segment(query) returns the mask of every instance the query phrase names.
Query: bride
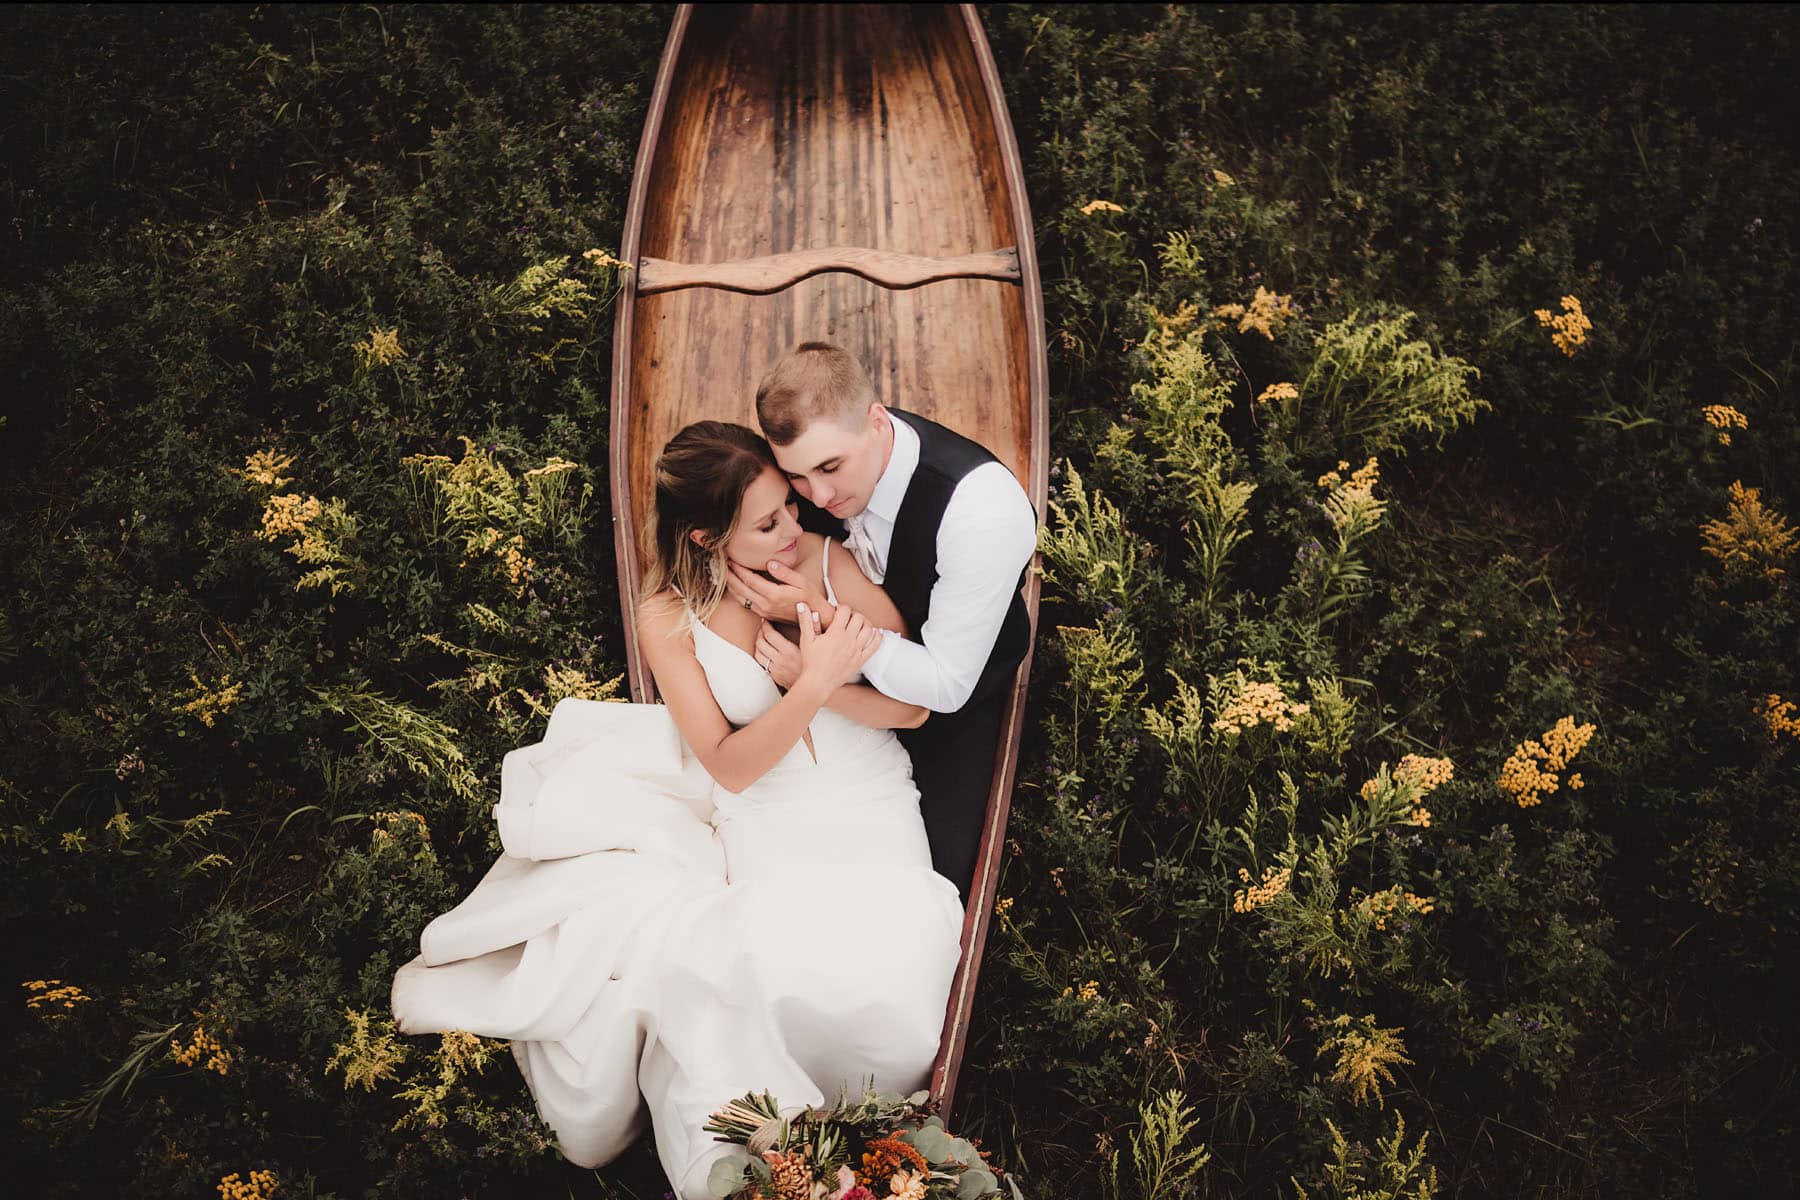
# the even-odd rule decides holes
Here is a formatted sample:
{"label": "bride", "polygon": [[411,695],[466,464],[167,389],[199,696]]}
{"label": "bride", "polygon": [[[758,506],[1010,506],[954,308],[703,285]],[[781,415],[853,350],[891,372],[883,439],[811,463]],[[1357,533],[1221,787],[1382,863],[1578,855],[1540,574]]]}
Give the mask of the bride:
{"label": "bride", "polygon": [[[788,483],[763,439],[743,426],[704,420],[678,432],[657,461],[655,512],[637,634],[664,705],[562,701],[542,742],[508,754],[496,814],[504,853],[465,902],[424,929],[420,955],[397,972],[391,1002],[403,1033],[456,1029],[511,1040],[515,1058],[566,1158],[586,1167],[612,1160],[651,1122],[663,1168],[682,1200],[706,1196],[713,1165],[741,1163],[742,1149],[714,1142],[700,1127],[717,1106],[748,1091],[770,1090],[785,1106],[829,1103],[842,1088],[908,1092],[924,1085],[935,1055],[964,917],[955,886],[933,870],[908,756],[890,730],[919,724],[927,714],[856,681],[883,628],[900,629],[899,613],[838,542],[801,532]],[[725,595],[732,563],[759,570],[774,561],[799,574],[819,605],[800,605],[798,647]]]}

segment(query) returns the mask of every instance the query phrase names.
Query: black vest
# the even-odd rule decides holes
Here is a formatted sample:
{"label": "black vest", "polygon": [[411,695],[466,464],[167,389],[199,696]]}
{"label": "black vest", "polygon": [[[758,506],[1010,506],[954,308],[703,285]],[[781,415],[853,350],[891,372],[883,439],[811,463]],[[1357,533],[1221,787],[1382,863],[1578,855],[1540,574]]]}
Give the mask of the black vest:
{"label": "black vest", "polygon": [[[905,620],[914,642],[929,613],[930,595],[938,579],[937,538],[942,518],[957,484],[975,468],[998,459],[980,445],[930,420],[889,407],[889,414],[915,430],[920,440],[919,460],[897,514],[887,561],[884,587]],[[1032,631],[1023,598],[1018,592],[1026,576],[1021,572],[999,634],[969,701],[969,705],[1003,694],[1029,647]],[[816,509],[812,510],[824,521],[802,521],[808,526],[843,538],[843,524]]]}

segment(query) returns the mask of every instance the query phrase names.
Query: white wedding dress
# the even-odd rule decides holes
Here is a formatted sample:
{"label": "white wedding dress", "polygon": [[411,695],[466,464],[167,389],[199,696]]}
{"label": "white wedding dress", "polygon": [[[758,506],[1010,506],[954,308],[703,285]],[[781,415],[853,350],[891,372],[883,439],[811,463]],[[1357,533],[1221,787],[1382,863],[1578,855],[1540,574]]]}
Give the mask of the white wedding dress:
{"label": "white wedding dress", "polygon": [[[750,1090],[768,1090],[785,1106],[828,1103],[845,1087],[856,1097],[865,1083],[902,1094],[924,1085],[936,1053],[964,915],[955,887],[932,869],[909,758],[894,736],[822,709],[811,724],[812,751],[802,742],[742,794],[725,791],[704,772],[662,706],[564,700],[556,707],[543,742],[507,754],[496,815],[505,852],[466,900],[423,930],[420,955],[396,973],[391,999],[398,1026],[406,1034],[458,1029],[511,1041],[515,1057],[566,1158],[585,1167],[610,1161],[651,1121],[662,1166],[682,1200],[707,1196],[707,1172],[720,1157],[742,1155],[700,1129],[714,1108]],[[746,725],[778,701],[779,690],[753,657],[690,617],[697,655],[721,708],[733,725]]]}

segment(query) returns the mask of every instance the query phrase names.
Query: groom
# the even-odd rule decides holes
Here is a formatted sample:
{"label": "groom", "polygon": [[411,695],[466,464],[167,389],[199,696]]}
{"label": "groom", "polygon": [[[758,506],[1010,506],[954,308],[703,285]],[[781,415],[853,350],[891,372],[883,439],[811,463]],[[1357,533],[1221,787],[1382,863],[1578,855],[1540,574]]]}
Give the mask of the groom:
{"label": "groom", "polygon": [[[1008,686],[1029,646],[1032,628],[1019,590],[1037,542],[1037,516],[1012,472],[986,449],[930,420],[879,404],[867,373],[857,358],[825,342],[807,342],[788,354],[764,377],[756,397],[759,424],[804,504],[803,525],[842,539],[866,574],[884,587],[906,621],[909,637],[889,633],[863,672],[870,684],[895,699],[927,707],[933,715],[917,729],[898,731],[911,756],[935,869],[969,896]],[[735,597],[769,621],[792,623],[797,601],[830,615],[814,585],[777,563],[768,564],[776,583],[736,567],[728,584]]]}

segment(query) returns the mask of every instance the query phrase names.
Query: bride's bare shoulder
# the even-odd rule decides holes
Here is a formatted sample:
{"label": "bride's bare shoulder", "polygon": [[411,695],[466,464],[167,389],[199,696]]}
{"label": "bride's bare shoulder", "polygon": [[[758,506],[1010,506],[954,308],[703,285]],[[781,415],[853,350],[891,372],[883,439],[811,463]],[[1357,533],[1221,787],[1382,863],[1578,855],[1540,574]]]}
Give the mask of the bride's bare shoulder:
{"label": "bride's bare shoulder", "polygon": [[669,638],[684,631],[684,606],[679,596],[671,589],[665,589],[645,599],[638,607],[636,624],[639,636],[647,643],[653,640],[658,641]]}

